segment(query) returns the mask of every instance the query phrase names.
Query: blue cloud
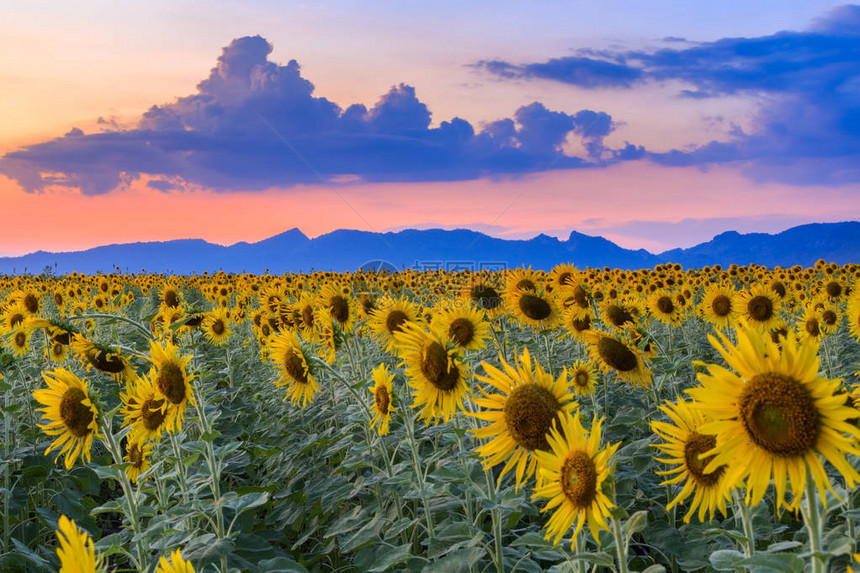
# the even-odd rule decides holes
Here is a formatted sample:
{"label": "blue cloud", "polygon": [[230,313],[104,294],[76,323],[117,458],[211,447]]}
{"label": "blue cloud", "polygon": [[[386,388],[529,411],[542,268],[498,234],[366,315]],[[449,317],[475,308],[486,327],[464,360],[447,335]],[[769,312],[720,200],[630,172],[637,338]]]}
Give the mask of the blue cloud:
{"label": "blue cloud", "polygon": [[[736,163],[754,180],[777,181],[799,185],[816,184],[839,184],[860,182],[860,15],[860,6],[846,5],[833,10],[803,31],[781,31],[770,35],[750,38],[726,38],[711,42],[698,43],[673,41],[672,46],[652,51],[579,50],[577,57],[553,59],[540,63],[516,64],[501,61],[477,62],[476,67],[502,78],[544,79],[589,88],[628,88],[646,82],[680,81],[686,84],[677,95],[682,98],[703,99],[735,95],[759,98],[763,101],[748,134],[733,130],[728,142],[710,142],[689,150],[676,150],[660,154],[643,153],[655,162],[666,165],[697,165]],[[628,157],[627,151],[615,150],[616,157]]]}
{"label": "blue cloud", "polygon": [[[431,110],[419,100],[414,87],[403,84],[394,87],[369,109],[359,103],[342,110],[337,104],[314,94],[314,85],[303,77],[295,59],[282,66],[268,60],[272,47],[264,38],[256,36],[236,39],[224,49],[208,77],[198,84],[196,93],[164,105],[151,106],[131,130],[109,125],[109,130],[87,135],[77,128],[60,137],[13,151],[0,158],[0,172],[16,180],[29,193],[57,185],[77,188],[89,196],[108,193],[145,175],[157,177],[147,182],[150,188],[173,193],[193,184],[218,190],[259,190],[271,187],[340,180],[343,175],[354,175],[365,181],[416,181],[472,179],[488,175],[528,173],[536,171],[605,165],[632,158],[627,149],[606,149],[602,141],[616,126],[609,114],[583,109],[574,114],[549,110],[538,102],[519,108],[512,117],[491,123],[478,132],[469,122],[455,117],[432,128]],[[582,158],[565,155],[564,143],[573,139],[581,140],[589,156]]]}

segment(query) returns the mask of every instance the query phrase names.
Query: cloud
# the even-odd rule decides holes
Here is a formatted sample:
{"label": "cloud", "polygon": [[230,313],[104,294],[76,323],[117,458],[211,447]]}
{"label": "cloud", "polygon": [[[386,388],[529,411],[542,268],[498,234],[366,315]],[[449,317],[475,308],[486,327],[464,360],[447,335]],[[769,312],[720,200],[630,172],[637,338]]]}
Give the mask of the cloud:
{"label": "cloud", "polygon": [[[151,188],[166,192],[180,192],[194,185],[221,191],[263,189],[324,182],[335,184],[357,181],[447,181],[473,179],[489,175],[530,173],[543,170],[601,166],[632,158],[628,146],[617,150],[605,148],[603,139],[616,128],[612,117],[601,111],[581,110],[573,114],[550,110],[538,102],[519,108],[511,118],[504,118],[476,130],[469,122],[455,117],[432,128],[432,113],[410,85],[395,85],[369,109],[358,103],[344,108],[317,94],[294,59],[283,65],[268,61],[273,47],[261,36],[238,38],[225,48],[207,77],[198,84],[196,92],[171,103],[152,106],[129,128],[110,120],[100,120],[101,132],[87,134],[75,127],[64,136],[18,149],[0,158],[0,172],[16,180],[27,192],[39,192],[54,186],[73,187],[88,195],[105,194],[141,178]],[[566,156],[565,142],[580,139],[588,157]]]}
{"label": "cloud", "polygon": [[[728,38],[699,43],[671,41],[672,46],[654,50],[578,50],[577,56],[536,63],[516,64],[501,61],[478,62],[475,66],[500,78],[542,79],[588,88],[628,89],[639,84],[678,81],[686,85],[677,93],[680,98],[703,99],[737,96],[755,98],[761,104],[748,133],[732,130],[729,141],[704,143],[691,150],[675,150],[660,154],[641,153],[662,165],[701,165],[736,162],[752,180],[776,181],[798,185],[860,183],[860,6],[846,5],[832,10],[803,31],[780,31],[767,36]],[[620,158],[625,152],[618,149],[614,154]]]}

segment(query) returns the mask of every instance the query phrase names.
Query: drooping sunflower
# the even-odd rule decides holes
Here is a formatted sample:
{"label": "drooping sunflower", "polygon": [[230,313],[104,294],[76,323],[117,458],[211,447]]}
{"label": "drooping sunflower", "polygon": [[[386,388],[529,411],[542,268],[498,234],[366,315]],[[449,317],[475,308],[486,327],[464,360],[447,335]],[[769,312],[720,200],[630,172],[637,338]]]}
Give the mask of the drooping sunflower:
{"label": "drooping sunflower", "polygon": [[122,426],[131,426],[129,440],[137,442],[149,441],[157,442],[165,431],[171,431],[174,419],[169,415],[168,408],[169,401],[156,388],[149,375],[142,375],[127,383],[127,391],[120,394],[123,405],[121,412],[124,418]]}
{"label": "drooping sunflower", "polygon": [[396,299],[386,298],[378,302],[372,313],[368,325],[373,333],[381,343],[383,343],[387,352],[393,352],[396,347],[394,336],[397,332],[401,332],[407,323],[420,323],[418,311],[412,302],[404,298]]}
{"label": "drooping sunflower", "polygon": [[192,355],[180,355],[178,347],[168,340],[163,344],[153,340],[150,344],[150,359],[154,365],[150,370],[149,375],[157,397],[167,400],[167,428],[181,430],[185,412],[189,404],[194,405],[196,401],[191,383],[194,377],[187,372],[187,367],[192,359]]}
{"label": "drooping sunflower", "polygon": [[582,427],[578,412],[574,415],[567,413],[561,416],[560,423],[551,429],[548,439],[551,451],[536,451],[538,484],[531,499],[545,498],[549,500],[541,513],[556,509],[546,525],[546,539],[553,538],[553,543],[559,543],[575,522],[575,527],[570,539],[573,548],[577,536],[585,523],[589,526],[593,539],[599,542],[599,529],[609,530],[606,517],[615,505],[604,492],[604,483],[609,478],[611,471],[609,462],[621,442],[600,449],[602,419],[594,419],[589,433]]}
{"label": "drooping sunflower", "polygon": [[182,559],[181,550],[177,549],[172,552],[169,560],[164,556],[161,557],[154,573],[194,573],[195,571],[191,563]]}
{"label": "drooping sunflower", "polygon": [[232,332],[230,328],[230,319],[227,309],[223,307],[217,307],[204,315],[202,326],[205,335],[211,344],[218,346],[223,345],[227,340]]}
{"label": "drooping sunflower", "polygon": [[780,319],[779,312],[781,305],[781,300],[776,293],[766,286],[758,284],[752,286],[750,290],[739,293],[738,298],[740,309],[740,316],[746,320],[748,325],[767,330]]}
{"label": "drooping sunflower", "polygon": [[430,328],[442,337],[446,338],[463,350],[476,351],[485,348],[490,334],[490,325],[483,310],[471,306],[464,308],[454,308],[442,309],[435,316]]}
{"label": "drooping sunflower", "polygon": [[109,374],[117,379],[124,376],[133,378],[133,370],[125,357],[106,346],[101,345],[89,340],[79,333],[74,333],[70,346],[90,372],[94,368],[102,372]]}
{"label": "drooping sunflower", "polygon": [[48,389],[38,389],[33,392],[33,397],[45,407],[39,409],[47,423],[38,425],[48,435],[57,437],[46,450],[45,455],[59,448],[55,461],[65,454],[65,467],[70,470],[79,456],[87,463],[90,459],[90,453],[93,440],[98,434],[98,411],[87,392],[87,383],[65,368],[58,368],[52,371],[42,373],[43,378],[48,385]]}
{"label": "drooping sunflower", "polygon": [[585,361],[577,361],[567,369],[571,390],[578,396],[589,396],[594,393],[597,381],[593,365],[589,362]]}
{"label": "drooping sunflower", "polygon": [[574,280],[569,277],[563,277],[564,283],[556,291],[558,300],[560,301],[566,317],[569,313],[573,319],[582,319],[592,314],[591,297],[584,283]]}
{"label": "drooping sunflower", "polygon": [[[832,489],[819,456],[824,456],[842,475],[851,489],[860,476],[845,459],[845,453],[860,455],[855,442],[860,430],[845,421],[856,416],[856,410],[847,406],[845,394],[839,391],[839,381],[819,377],[818,345],[808,341],[799,344],[792,332],[778,344],[755,327],[742,323],[737,330],[737,345],[720,333],[719,340],[709,335],[711,342],[734,372],[717,365],[707,364],[707,372],[697,375],[702,387],[687,390],[710,421],[701,426],[701,432],[716,435],[716,447],[705,454],[714,457],[703,471],[710,472],[722,465],[728,465],[725,478],[730,485],[746,479],[747,503],[754,506],[760,503],[773,474],[777,506],[796,507],[802,498],[808,470],[824,500],[824,488]],[[784,500],[788,482],[794,495],[794,501],[787,505]]]}
{"label": "drooping sunflower", "polygon": [[298,405],[303,408],[314,399],[315,393],[319,391],[319,386],[310,367],[310,360],[303,347],[298,336],[295,332],[281,332],[273,337],[269,344],[269,357],[280,372],[279,378],[275,381],[276,385],[286,387],[292,405]]}
{"label": "drooping sunflower", "polygon": [[642,353],[638,348],[623,337],[613,335],[595,330],[591,330],[583,333],[583,340],[588,344],[588,351],[592,361],[597,364],[599,369],[607,375],[614,373],[618,379],[634,386],[646,387],[651,383],[652,375],[644,360]]}
{"label": "drooping sunflower", "polygon": [[295,325],[300,331],[304,339],[312,342],[316,342],[318,338],[318,331],[315,321],[315,309],[316,309],[314,297],[308,292],[302,292],[297,301],[293,306],[293,313],[297,320]]}
{"label": "drooping sunflower", "polygon": [[147,471],[151,466],[150,456],[151,458],[152,445],[147,442],[129,440],[126,445],[126,453],[123,460],[132,464],[126,468],[126,474],[132,482],[137,483],[141,475]]}
{"label": "drooping sunflower", "polygon": [[447,422],[458,408],[462,409],[463,401],[469,391],[466,376],[468,368],[458,357],[453,348],[449,348],[445,340],[438,335],[427,331],[423,326],[412,322],[405,322],[401,330],[395,332],[394,336],[399,354],[405,366],[408,383],[413,391],[413,407],[421,409],[420,417],[428,422],[440,416]]}
{"label": "drooping sunflower", "polygon": [[717,509],[726,516],[726,504],[731,502],[731,488],[725,482],[726,466],[722,465],[709,472],[705,471],[712,458],[701,456],[716,447],[716,439],[714,435],[701,433],[700,428],[706,421],[701,411],[691,407],[689,402],[679,399],[676,404],[668,402],[660,407],[661,411],[668,416],[671,422],[651,421],[651,428],[665,443],[652,445],[668,456],[657,460],[675,467],[665,471],[657,471],[658,475],[674,476],[665,481],[660,485],[684,484],[679,493],[667,506],[667,511],[694,495],[690,507],[684,517],[684,522],[689,523],[693,515],[698,511],[699,522],[704,522],[706,514],[711,521]]}
{"label": "drooping sunflower", "polygon": [[332,316],[327,308],[318,308],[314,311],[316,315],[314,320],[318,333],[317,339],[319,340],[318,353],[328,364],[332,364],[336,361],[337,351],[343,346],[343,334],[336,319]]}
{"label": "drooping sunflower", "polygon": [[95,573],[103,571],[102,560],[101,556],[96,554],[94,543],[86,531],[79,530],[75,522],[62,514],[58,521],[58,529],[56,533],[59,544],[56,551],[60,561],[59,573]]}
{"label": "drooping sunflower", "polygon": [[501,463],[505,464],[498,477],[499,482],[508,471],[515,468],[516,488],[534,474],[537,462],[532,453],[537,450],[549,451],[548,434],[554,422],[565,412],[569,412],[578,407],[567,387],[566,373],[562,373],[555,381],[531,356],[528,349],[524,349],[521,357],[511,365],[501,359],[503,371],[488,363],[481,362],[487,375],[477,375],[477,379],[490,385],[502,393],[491,394],[481,389],[483,397],[474,399],[475,404],[484,409],[470,415],[491,424],[472,431],[476,438],[491,440],[476,449],[482,460],[485,470]]}
{"label": "drooping sunflower", "polygon": [[396,411],[393,405],[393,401],[392,382],[395,376],[389,373],[388,366],[383,363],[374,368],[372,372],[372,379],[375,384],[371,390],[374,399],[373,404],[373,415],[371,421],[371,427],[376,428],[380,436],[388,435],[389,429],[389,424],[392,412]]}
{"label": "drooping sunflower", "polygon": [[709,323],[719,328],[725,328],[735,324],[739,315],[739,307],[736,298],[736,294],[733,288],[729,285],[720,283],[716,283],[709,286],[705,291],[701,302],[698,307],[700,315]]}

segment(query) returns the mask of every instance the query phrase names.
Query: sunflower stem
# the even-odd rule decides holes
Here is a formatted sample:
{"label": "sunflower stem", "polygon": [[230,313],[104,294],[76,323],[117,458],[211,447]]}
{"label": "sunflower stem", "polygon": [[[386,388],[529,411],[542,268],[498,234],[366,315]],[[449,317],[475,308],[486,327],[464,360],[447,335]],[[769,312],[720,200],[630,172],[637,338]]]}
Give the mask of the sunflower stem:
{"label": "sunflower stem", "polygon": [[426,519],[428,540],[432,540],[433,536],[434,528],[428,496],[427,495],[424,474],[421,468],[419,453],[418,452],[414,428],[415,416],[407,416],[405,426],[407,440],[411,453],[414,472],[418,481]]}
{"label": "sunflower stem", "polygon": [[184,503],[188,503],[188,492],[186,470],[176,436],[176,430],[168,432],[174,456],[176,460],[177,467],[180,483],[182,498]]}
{"label": "sunflower stem", "polygon": [[625,541],[621,523],[613,514],[610,519],[612,524],[612,532],[615,542],[617,566],[618,573],[628,573],[627,551],[628,551],[626,540]]}
{"label": "sunflower stem", "polygon": [[752,522],[750,509],[747,503],[734,491],[732,494],[734,498],[735,504],[741,519],[744,535],[746,539],[744,546],[744,552],[746,559],[755,555],[755,540],[754,531],[752,527]]}
{"label": "sunflower stem", "polygon": [[[495,553],[493,556],[493,560],[496,566],[498,572],[503,573],[504,571],[503,551],[502,540],[501,508],[497,507],[491,510],[491,518],[494,537]],[[491,469],[485,469],[484,472],[487,489],[488,500],[495,505],[496,490]]]}
{"label": "sunflower stem", "polygon": [[816,490],[815,481],[808,466],[807,465],[806,476],[805,507],[802,512],[809,536],[811,557],[812,573],[822,573],[826,572],[827,566],[827,560],[822,551],[822,528],[823,524],[819,510],[818,496]]}
{"label": "sunflower stem", "polygon": [[68,318],[69,321],[75,320],[98,319],[112,319],[122,321],[132,325],[144,334],[147,339],[153,339],[153,333],[141,323],[130,318],[120,315],[94,313],[92,314],[87,314],[75,315]]}

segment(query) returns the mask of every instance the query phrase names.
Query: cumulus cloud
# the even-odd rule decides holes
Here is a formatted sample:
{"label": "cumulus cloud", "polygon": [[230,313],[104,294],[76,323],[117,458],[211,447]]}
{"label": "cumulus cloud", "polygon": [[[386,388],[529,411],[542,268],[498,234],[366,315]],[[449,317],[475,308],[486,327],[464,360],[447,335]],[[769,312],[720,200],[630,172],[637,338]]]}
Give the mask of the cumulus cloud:
{"label": "cumulus cloud", "polygon": [[[588,88],[626,89],[645,82],[679,81],[687,85],[677,93],[680,98],[708,99],[732,95],[755,97],[762,102],[749,133],[734,130],[728,142],[710,142],[689,150],[676,150],[660,154],[640,153],[663,165],[700,165],[736,162],[755,180],[776,181],[800,185],[856,183],[860,180],[860,6],[844,5],[815,20],[806,31],[779,31],[768,36],[729,38],[704,43],[672,42],[672,46],[650,51],[580,50],[576,56],[535,63],[517,64],[502,61],[478,62],[477,67],[500,78],[542,79]],[[615,151],[616,156],[625,155],[626,151]]]}
{"label": "cumulus cloud", "polygon": [[[469,122],[455,117],[432,128],[432,113],[410,85],[395,85],[370,108],[357,103],[344,109],[317,94],[294,59],[283,65],[268,60],[273,47],[261,36],[238,38],[224,48],[209,76],[199,83],[195,93],[167,104],[151,106],[131,128],[105,120],[102,132],[87,134],[75,127],[64,136],[13,151],[0,158],[0,172],[16,180],[27,192],[40,192],[51,186],[73,187],[88,195],[106,194],[145,176],[149,187],[166,192],[182,191],[189,185],[221,190],[257,190],[323,181],[419,181],[472,179],[488,175],[525,173],[542,170],[596,166],[634,158],[630,145],[618,150],[605,148],[603,139],[616,128],[612,118],[602,111],[582,110],[572,114],[549,110],[539,102],[522,107],[511,116],[476,129]],[[566,156],[564,144],[572,139],[580,139],[588,157]]]}

